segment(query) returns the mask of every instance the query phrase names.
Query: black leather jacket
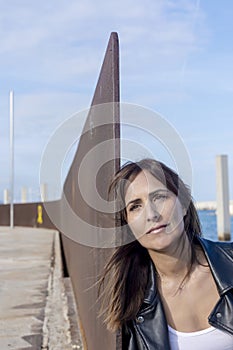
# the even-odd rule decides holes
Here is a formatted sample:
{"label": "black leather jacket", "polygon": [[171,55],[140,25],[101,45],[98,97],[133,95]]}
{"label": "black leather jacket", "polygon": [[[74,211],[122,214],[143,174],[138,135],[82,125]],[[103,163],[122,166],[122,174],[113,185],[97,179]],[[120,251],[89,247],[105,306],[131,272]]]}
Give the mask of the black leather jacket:
{"label": "black leather jacket", "polygon": [[[161,300],[157,291],[155,273],[153,264],[151,261],[150,276],[150,280],[144,301],[138,314],[136,319],[129,322],[122,328],[122,350],[170,350],[167,324]],[[217,286],[220,298],[216,305],[209,316],[209,324],[230,334],[233,335],[233,243],[217,242],[213,242],[199,237],[199,241],[204,251]]]}

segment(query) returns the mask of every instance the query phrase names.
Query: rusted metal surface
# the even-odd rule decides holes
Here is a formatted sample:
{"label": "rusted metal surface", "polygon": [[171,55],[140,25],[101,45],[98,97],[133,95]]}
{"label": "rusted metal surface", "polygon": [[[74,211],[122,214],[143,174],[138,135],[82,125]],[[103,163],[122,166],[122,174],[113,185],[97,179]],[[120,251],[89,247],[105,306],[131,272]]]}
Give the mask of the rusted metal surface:
{"label": "rusted metal surface", "polygon": [[[94,206],[88,204],[83,197],[77,181],[81,166],[87,154],[97,147],[98,152],[89,156],[89,167],[85,176],[85,182],[83,190],[91,197],[91,192],[89,183],[91,175],[96,174],[96,187],[99,194],[102,198],[107,199],[107,190],[111,177],[120,166],[120,144],[119,89],[119,52],[118,37],[116,33],[112,33],[110,38],[92,102],[90,112],[87,118],[74,159],[64,185],[64,195],[60,201],[41,203],[14,204],[14,222],[16,226],[23,226],[57,228],[54,223],[53,216],[57,218],[57,223],[65,227],[70,224],[63,210],[65,199],[74,213],[86,223],[84,232],[79,232],[83,230],[83,225],[74,227],[77,239],[72,239],[63,232],[61,236],[67,267],[72,283],[81,323],[80,326],[85,348],[89,350],[108,350],[121,349],[120,335],[116,336],[106,330],[102,319],[98,317],[99,307],[96,282],[108,257],[112,252],[112,248],[101,248],[101,242],[98,235],[102,228],[111,228],[114,217],[103,212]],[[0,205],[0,225],[8,226],[10,222],[10,205]],[[93,245],[80,243],[78,238],[81,233],[88,236],[93,234],[93,227],[97,229],[93,236]],[[104,149],[99,146],[110,140],[114,140],[110,144],[106,143]],[[97,108],[102,104],[106,104],[104,108]]]}
{"label": "rusted metal surface", "polygon": [[[98,234],[101,228],[105,228],[112,224],[109,220],[109,216],[98,210],[98,204],[93,197],[93,202],[97,205],[90,205],[83,197],[82,190],[91,198],[91,179],[96,173],[96,187],[100,196],[106,200],[107,198],[107,190],[111,177],[119,167],[120,157],[120,149],[119,106],[115,103],[119,102],[119,55],[118,38],[116,33],[112,33],[108,45],[98,81],[92,102],[92,106],[113,102],[113,104],[107,105],[107,112],[102,116],[102,109],[95,108],[91,108],[79,142],[78,148],[66,180],[64,187],[64,194],[62,202],[66,199],[73,211],[86,224],[74,228],[77,234],[73,240],[68,238],[66,234],[61,235],[68,269],[73,286],[81,323],[81,327],[85,341],[85,345],[88,350],[110,350],[119,349],[116,336],[107,331],[101,318],[97,318],[100,306],[97,300],[97,288],[96,283],[102,270],[108,256],[112,253],[112,249],[101,248],[101,241],[97,242],[98,247],[96,247],[96,240],[98,240]],[[89,161],[82,188],[79,187],[78,176],[82,170],[81,168],[85,160],[87,155],[89,155]],[[83,234],[84,229],[87,236],[93,237],[93,246],[79,241],[79,235]],[[63,213],[61,203],[61,219],[65,228],[69,224],[68,219]],[[102,145],[110,140],[115,140],[109,144],[103,150]],[[95,226],[97,238],[93,232]],[[91,151],[95,149],[94,155],[91,155]],[[103,122],[99,123],[102,117],[104,118]],[[110,159],[106,163],[105,159]]]}
{"label": "rusted metal surface", "polygon": [[[14,225],[17,226],[34,227],[43,228],[47,228],[56,229],[55,225],[51,220],[46,211],[43,203],[39,202],[37,203],[24,203],[14,204]],[[6,205],[0,205],[0,226],[10,226],[10,205],[8,204]],[[50,202],[50,206],[55,206],[56,208],[59,204],[59,201]]]}

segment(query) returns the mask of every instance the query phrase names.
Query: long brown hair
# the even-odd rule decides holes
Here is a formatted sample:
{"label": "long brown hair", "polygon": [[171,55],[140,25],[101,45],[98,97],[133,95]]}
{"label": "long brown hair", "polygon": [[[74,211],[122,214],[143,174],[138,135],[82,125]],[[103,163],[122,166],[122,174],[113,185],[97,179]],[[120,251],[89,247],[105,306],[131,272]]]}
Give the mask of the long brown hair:
{"label": "long brown hair", "polygon": [[129,184],[133,182],[136,177],[141,171],[146,170],[155,177],[177,196],[181,204],[186,211],[184,218],[184,229],[189,239],[191,250],[191,258],[189,274],[194,263],[198,262],[194,242],[196,237],[201,235],[201,229],[198,215],[192,200],[191,194],[189,189],[180,178],[178,174],[161,162],[151,159],[144,159],[135,163],[131,162],[124,165],[115,175],[109,189],[110,193],[114,193],[114,197],[119,210],[116,216],[116,225],[122,228],[122,245],[116,249],[104,269],[100,282],[100,288],[103,287],[103,303],[102,312],[105,316],[105,321],[109,330],[114,331],[127,321],[135,318],[143,301],[148,281],[150,260],[150,257],[146,248],[142,247],[133,235],[127,223],[127,218],[125,206],[125,194]]}

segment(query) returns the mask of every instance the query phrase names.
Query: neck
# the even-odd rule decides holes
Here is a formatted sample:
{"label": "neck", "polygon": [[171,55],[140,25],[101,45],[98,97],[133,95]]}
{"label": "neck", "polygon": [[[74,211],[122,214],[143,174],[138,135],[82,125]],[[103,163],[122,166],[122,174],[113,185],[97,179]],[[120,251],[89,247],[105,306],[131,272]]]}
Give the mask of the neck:
{"label": "neck", "polygon": [[173,247],[168,250],[164,250],[163,252],[159,251],[149,250],[149,254],[153,262],[160,277],[171,278],[179,276],[183,276],[187,273],[190,268],[191,260],[191,246],[187,236],[184,234],[182,239],[176,247]]}

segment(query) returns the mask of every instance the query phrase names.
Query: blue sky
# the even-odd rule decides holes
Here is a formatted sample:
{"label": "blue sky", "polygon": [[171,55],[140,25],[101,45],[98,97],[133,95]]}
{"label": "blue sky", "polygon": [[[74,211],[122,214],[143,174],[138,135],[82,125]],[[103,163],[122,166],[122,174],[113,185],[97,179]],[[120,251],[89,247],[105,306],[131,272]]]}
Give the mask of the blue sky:
{"label": "blue sky", "polygon": [[[233,121],[232,117],[233,103],[233,47],[232,43],[233,27],[232,17],[233,5],[232,1],[192,0],[127,0],[114,2],[108,1],[52,0],[44,2],[24,0],[19,2],[15,0],[4,1],[0,0],[0,64],[1,68],[0,101],[1,112],[0,147],[0,201],[4,188],[9,188],[9,91],[13,88],[15,96],[15,198],[19,200],[21,187],[29,187],[29,199],[37,200],[39,191],[39,171],[42,152],[54,130],[72,114],[89,107],[110,33],[114,31],[118,32],[120,44],[121,101],[140,105],[158,112],[172,124],[183,140],[191,159],[193,174],[193,195],[196,200],[215,200],[215,157],[219,154],[227,154],[229,158],[229,179],[233,178]],[[230,197],[233,198],[233,187],[230,181]]]}

